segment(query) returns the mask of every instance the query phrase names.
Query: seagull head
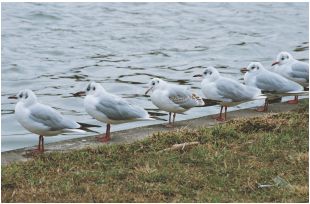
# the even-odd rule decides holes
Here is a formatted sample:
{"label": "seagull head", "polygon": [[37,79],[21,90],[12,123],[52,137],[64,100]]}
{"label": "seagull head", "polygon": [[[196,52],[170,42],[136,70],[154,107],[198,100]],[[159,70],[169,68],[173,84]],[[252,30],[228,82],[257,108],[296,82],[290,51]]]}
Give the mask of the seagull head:
{"label": "seagull head", "polygon": [[277,55],[276,60],[276,61],[272,63],[272,67],[273,66],[277,64],[282,65],[287,63],[294,58],[292,56],[290,53],[286,52],[281,52]]}
{"label": "seagull head", "polygon": [[217,69],[211,66],[208,67],[204,69],[202,74],[198,74],[193,76],[196,77],[202,77],[203,79],[207,79],[208,81],[212,81],[217,80],[220,76],[220,74]]}
{"label": "seagull head", "polygon": [[250,73],[257,73],[263,70],[264,69],[263,65],[259,62],[252,62],[246,67],[248,68],[242,68],[241,71],[243,73],[249,72]]}
{"label": "seagull head", "polygon": [[94,95],[99,92],[105,89],[98,83],[94,82],[90,82],[87,86],[85,90],[86,95]]}
{"label": "seagull head", "polygon": [[9,97],[12,98],[17,99],[18,101],[28,105],[30,105],[36,102],[37,101],[37,97],[36,96],[33,92],[34,91],[28,90],[30,89],[26,89],[21,91],[14,97]]}
{"label": "seagull head", "polygon": [[148,92],[156,90],[158,87],[161,87],[165,85],[167,83],[161,79],[157,78],[153,78],[148,84],[148,88],[149,87],[147,91],[145,93],[146,96],[148,93]]}

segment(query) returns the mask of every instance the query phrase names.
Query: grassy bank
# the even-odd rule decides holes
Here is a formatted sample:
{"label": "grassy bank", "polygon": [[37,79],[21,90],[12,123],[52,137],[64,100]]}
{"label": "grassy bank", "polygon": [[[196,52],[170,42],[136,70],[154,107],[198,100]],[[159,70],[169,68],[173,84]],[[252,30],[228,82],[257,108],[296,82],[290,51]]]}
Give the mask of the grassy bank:
{"label": "grassy bank", "polygon": [[[296,111],[277,114],[269,114],[263,117],[236,120],[210,128],[190,129],[180,129],[165,133],[158,133],[144,140],[132,144],[112,145],[104,145],[97,149],[90,149],[75,151],[68,153],[52,153],[39,156],[32,161],[2,167],[2,202],[308,202],[308,103],[302,103]],[[198,140],[199,144],[188,149],[172,151],[161,151],[177,143],[191,142]],[[258,188],[258,184],[276,184],[273,180],[277,176],[290,184],[262,188]]]}

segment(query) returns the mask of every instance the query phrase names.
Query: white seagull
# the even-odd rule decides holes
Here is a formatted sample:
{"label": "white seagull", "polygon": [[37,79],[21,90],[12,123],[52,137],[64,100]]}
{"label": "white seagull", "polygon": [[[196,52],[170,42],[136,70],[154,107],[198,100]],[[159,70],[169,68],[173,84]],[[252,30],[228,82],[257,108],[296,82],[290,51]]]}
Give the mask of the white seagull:
{"label": "white seagull", "polygon": [[[242,72],[246,72],[246,73],[244,77],[245,84],[251,86],[256,87],[262,90],[262,91],[271,92],[282,95],[282,96],[289,95],[297,95],[302,94],[304,93],[303,88],[302,86],[297,83],[286,78],[274,72],[268,71],[268,70],[264,68],[262,64],[258,62],[251,62],[247,67],[242,69]],[[260,111],[267,111],[268,107],[268,98],[266,98],[264,107],[257,110]]]}
{"label": "white seagull", "polygon": [[[153,78],[149,83],[149,89],[145,93],[145,95],[152,91],[151,95],[151,99],[152,103],[160,109],[169,112],[169,123],[166,127],[173,127],[175,122],[175,118],[177,113],[182,113],[194,107],[204,105],[203,100],[199,97],[191,92],[188,87],[184,87],[179,85],[170,84],[158,78]],[[171,113],[175,113],[173,115],[172,125],[171,122]]]}
{"label": "white seagull", "polygon": [[58,112],[54,109],[46,105],[39,103],[35,94],[29,89],[24,89],[26,90],[20,91],[16,96],[8,97],[11,98],[17,99],[19,100],[15,107],[15,115],[18,122],[26,129],[31,132],[39,135],[39,139],[38,148],[34,152],[40,153],[44,152],[44,136],[54,136],[63,133],[72,132],[85,133],[85,131],[81,130],[81,125],[74,121],[70,119],[64,117]]}
{"label": "white seagull", "polygon": [[[97,120],[103,122],[107,124],[106,130],[106,134],[99,138],[103,142],[107,142],[111,139],[110,134],[110,128],[111,124],[117,124],[135,121],[153,120],[155,119],[150,118],[148,113],[143,108],[131,104],[122,98],[113,94],[107,92],[99,83],[92,82],[87,85],[86,90],[86,96],[84,100],[84,106],[87,113]],[[81,95],[82,92],[78,93]]]}
{"label": "white seagull", "polygon": [[[293,57],[290,53],[286,52],[281,52],[276,56],[276,61],[271,64],[275,67],[271,70],[289,79],[298,83],[304,87],[308,87],[309,85],[309,64],[306,63],[295,59]],[[290,104],[294,104],[298,103],[298,95],[297,97],[296,95],[294,100],[289,101]]]}
{"label": "white seagull", "polygon": [[[227,107],[230,106],[234,106],[238,104],[253,100],[263,99],[267,97],[261,95],[261,90],[257,88],[244,85],[235,80],[221,76],[217,69],[211,66],[204,69],[203,74],[194,75],[194,77],[202,77],[203,79],[201,83],[201,88],[203,93],[207,99],[216,100],[221,102],[221,108],[219,116],[214,118],[219,121],[226,121]],[[225,117],[222,117],[222,112],[224,106],[225,108]]]}

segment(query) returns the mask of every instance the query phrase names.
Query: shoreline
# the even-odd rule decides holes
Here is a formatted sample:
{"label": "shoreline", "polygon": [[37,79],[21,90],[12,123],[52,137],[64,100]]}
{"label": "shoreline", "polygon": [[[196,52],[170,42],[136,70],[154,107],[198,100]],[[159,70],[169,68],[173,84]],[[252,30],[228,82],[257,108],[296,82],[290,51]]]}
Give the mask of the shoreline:
{"label": "shoreline", "polygon": [[[203,126],[206,127],[211,127],[217,124],[222,123],[217,121],[212,118],[213,115],[203,116],[203,117],[180,121],[177,121],[174,128],[166,128],[163,124],[159,124],[128,129],[114,132],[111,134],[112,139],[107,145],[112,144],[129,143],[139,140],[143,139],[157,132],[165,132],[177,129],[184,127],[189,128],[194,128]],[[101,143],[95,140],[95,135],[81,138],[77,138],[53,143],[45,144],[46,153],[55,151],[62,152],[87,148],[95,148],[102,145],[106,145]],[[241,118],[250,118],[265,115],[271,113],[277,113],[290,111],[298,107],[298,104],[293,105],[284,102],[271,104],[270,103],[268,112],[264,113],[255,111],[255,109],[244,109],[228,112],[227,117],[227,121],[234,119]],[[31,160],[32,158],[25,155],[26,151],[35,147],[35,146],[7,151],[1,153],[1,164],[5,165],[9,164],[13,162],[17,162]],[[306,98],[300,100],[310,100]]]}

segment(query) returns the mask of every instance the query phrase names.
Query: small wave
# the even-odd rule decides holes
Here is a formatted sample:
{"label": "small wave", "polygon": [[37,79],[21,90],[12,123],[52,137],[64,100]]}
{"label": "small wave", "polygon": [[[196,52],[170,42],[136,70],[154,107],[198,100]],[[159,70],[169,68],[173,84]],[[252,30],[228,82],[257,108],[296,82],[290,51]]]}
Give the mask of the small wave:
{"label": "small wave", "polygon": [[43,20],[61,20],[61,18],[50,14],[46,14],[41,12],[37,13],[35,13],[30,15],[30,18],[34,19]]}

